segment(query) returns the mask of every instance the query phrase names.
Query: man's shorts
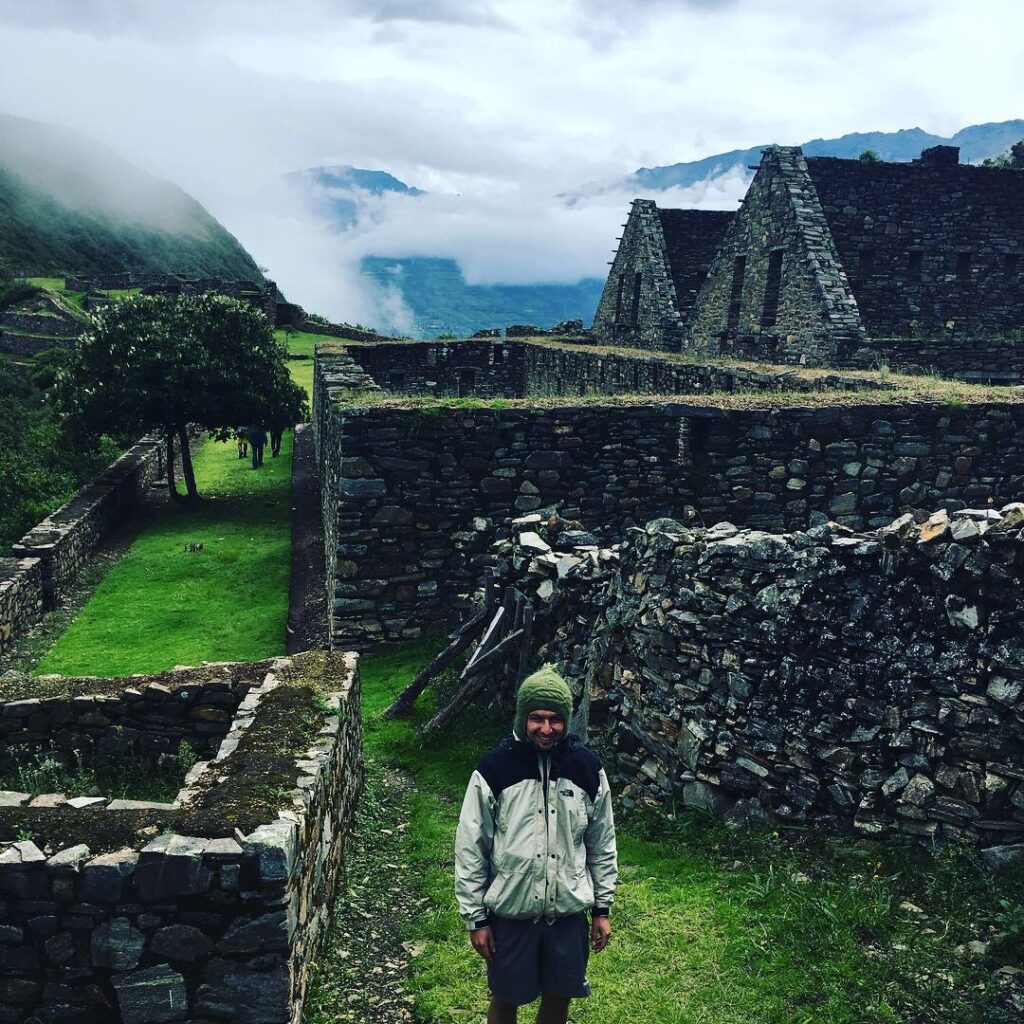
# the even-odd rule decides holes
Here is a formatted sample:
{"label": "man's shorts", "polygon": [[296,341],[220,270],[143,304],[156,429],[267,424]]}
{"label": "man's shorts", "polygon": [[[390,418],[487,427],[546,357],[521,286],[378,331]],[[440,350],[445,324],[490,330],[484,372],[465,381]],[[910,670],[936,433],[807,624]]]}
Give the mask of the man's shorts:
{"label": "man's shorts", "polygon": [[547,921],[515,920],[491,916],[491,926],[496,948],[487,966],[488,984],[493,996],[504,1003],[519,1005],[531,1002],[542,993],[565,998],[581,998],[589,996],[590,989],[585,976],[589,953],[590,931],[585,914],[556,918],[550,925]]}

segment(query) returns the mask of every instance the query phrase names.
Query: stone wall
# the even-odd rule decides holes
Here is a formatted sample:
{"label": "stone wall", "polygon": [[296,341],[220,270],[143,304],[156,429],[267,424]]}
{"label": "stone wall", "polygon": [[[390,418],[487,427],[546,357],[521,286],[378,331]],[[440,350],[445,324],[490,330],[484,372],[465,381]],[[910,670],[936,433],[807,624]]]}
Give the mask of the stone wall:
{"label": "stone wall", "polygon": [[[1017,172],[1005,169],[959,165],[956,147],[934,147],[913,163],[865,162],[822,157],[808,158],[807,166],[840,258],[849,273],[861,319],[871,337],[912,337],[933,332],[960,347],[987,337],[1008,337],[1024,343],[1024,265],[1024,178]],[[917,268],[910,267],[911,253],[917,255]],[[951,322],[956,329],[955,338],[946,333]]]}
{"label": "stone wall", "polygon": [[41,619],[43,612],[43,590],[39,558],[0,558],[0,652],[26,630]]}
{"label": "stone wall", "polygon": [[496,341],[457,341],[351,345],[347,350],[350,357],[388,391],[414,395],[431,394],[440,396],[515,397],[523,393],[524,368],[524,344]]}
{"label": "stone wall", "polygon": [[155,762],[161,754],[176,754],[180,743],[187,742],[201,759],[213,758],[230,727],[236,710],[252,684],[222,679],[170,687],[154,682],[129,688],[116,694],[30,697],[0,704],[0,773],[6,775],[42,755],[69,756],[72,751],[106,754],[144,762]]}
{"label": "stone wall", "polygon": [[110,531],[137,515],[148,487],[163,473],[162,449],[159,442],[147,438],[130,448],[98,478],[84,487],[67,503],[36,526],[12,547],[12,554],[20,558],[37,557],[40,561],[44,606],[48,611],[68,589],[83,564]]}
{"label": "stone wall", "polygon": [[[177,684],[160,677],[174,695],[218,674],[250,688],[215,759],[190,773],[190,783],[173,805],[107,806],[98,810],[66,805],[0,807],[0,950],[0,1021],[59,1020],[75,1024],[147,1024],[198,1019],[246,1024],[292,1024],[300,1020],[309,964],[322,946],[333,898],[343,872],[344,847],[362,780],[359,678],[355,656],[315,653],[248,666],[216,666],[176,673]],[[288,690],[316,679],[325,689],[327,706],[269,769],[266,755],[282,737],[281,722],[269,713],[294,702]],[[98,686],[108,693],[113,681],[68,680],[71,692]],[[147,689],[147,679],[119,680],[133,689]]]}
{"label": "stone wall", "polygon": [[836,365],[865,337],[847,277],[799,148],[769,147],[738,214],[727,232],[698,298],[689,344],[723,354],[813,365]]}
{"label": "stone wall", "polygon": [[717,364],[676,361],[653,354],[636,356],[592,350],[527,344],[523,346],[523,368],[525,377],[520,395],[542,397],[585,395],[639,394],[662,395],[746,392],[794,392],[888,390],[886,382],[833,373],[814,375],[725,363]]}
{"label": "stone wall", "polygon": [[580,719],[611,752],[625,804],[677,802],[741,819],[834,824],[871,836],[896,835],[1000,845],[1024,840],[1024,648],[1020,640],[1024,563],[1024,504],[901,518],[872,534],[857,534],[832,523],[785,535],[740,530],[726,522],[705,530],[670,520],[655,521],[611,551],[573,542],[563,523],[522,524],[520,530],[540,530],[499,546],[499,581],[517,584],[538,606],[534,633],[546,643],[536,656],[557,661],[577,687]]}
{"label": "stone wall", "polygon": [[1001,503],[1024,498],[1024,406],[979,404],[962,407],[918,403],[901,405],[861,405],[827,408],[781,408],[773,410],[734,410],[675,405],[665,407],[680,423],[678,469],[705,524],[724,520],[765,529],[804,528],[815,514],[825,514],[850,527],[879,526],[909,508],[955,507],[986,502]]}
{"label": "stone wall", "polygon": [[[906,509],[1004,502],[1024,498],[1024,405],[874,404],[738,409],[679,401],[631,405],[565,404],[553,407],[474,408],[336,404],[339,377],[367,388],[374,383],[344,355],[346,370],[318,355],[316,378],[318,446],[323,494],[328,586],[334,644],[351,647],[417,635],[422,626],[441,623],[473,585],[486,558],[490,529],[508,517],[558,504],[606,539],[618,539],[627,526],[693,507],[706,525],[724,520],[765,529],[800,529],[826,517],[856,528],[883,524]],[[539,360],[532,380],[557,381],[559,366],[571,366],[578,381],[599,366],[655,378],[686,387],[722,383],[713,372],[680,364],[623,360],[621,366],[592,352],[581,356],[528,346],[527,362]],[[758,383],[769,390],[774,378],[766,374]]]}
{"label": "stone wall", "polygon": [[381,639],[394,640],[417,635],[422,626],[443,624],[458,596],[475,586],[489,546],[491,528],[515,510],[528,511],[560,501],[588,522],[619,532],[626,524],[669,511],[681,499],[676,467],[678,422],[653,406],[625,410],[606,406],[573,406],[551,409],[455,409],[422,410],[369,406],[334,410],[321,426],[322,480],[332,643],[336,646],[363,646]]}

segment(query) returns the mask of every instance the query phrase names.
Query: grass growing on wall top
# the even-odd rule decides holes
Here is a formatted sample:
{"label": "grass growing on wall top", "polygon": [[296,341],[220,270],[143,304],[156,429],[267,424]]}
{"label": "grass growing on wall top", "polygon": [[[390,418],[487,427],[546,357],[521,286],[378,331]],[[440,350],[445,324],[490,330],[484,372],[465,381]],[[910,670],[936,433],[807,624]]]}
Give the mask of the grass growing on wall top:
{"label": "grass growing on wall top", "polygon": [[[278,459],[271,459],[268,446],[264,467],[254,472],[248,459],[238,460],[235,444],[207,441],[195,461],[197,484],[206,501],[195,511],[169,502],[141,531],[125,557],[115,565],[71,625],[41,662],[35,673],[112,676],[163,671],[177,664],[197,665],[204,660],[256,660],[284,653],[290,567],[290,482],[292,434],[287,432]],[[186,552],[189,542],[202,543],[202,551]]]}
{"label": "grass growing on wall top", "polygon": [[[711,818],[648,815],[619,822],[620,885],[613,914],[615,935],[609,950],[590,959],[591,999],[574,1003],[570,1018],[578,1024],[891,1024],[914,1021],[954,1024],[1012,1024],[1020,1015],[1000,994],[997,965],[1018,962],[1024,950],[1024,935],[1013,935],[1013,911],[1024,903],[1024,877],[988,875],[979,870],[973,853],[952,848],[937,857],[816,832],[730,831]],[[441,645],[439,639],[369,655],[361,664],[367,758],[407,768],[416,778],[402,867],[429,902],[403,939],[425,949],[413,962],[409,989],[416,995],[417,1019],[427,1024],[454,1024],[485,1019],[487,998],[482,961],[470,949],[452,895],[452,840],[465,784],[479,755],[503,733],[505,716],[473,711],[456,720],[444,736],[422,745],[413,728],[434,710],[432,694],[423,694],[412,720],[382,721],[376,716]],[[320,977],[306,1012],[309,1024],[324,1024],[342,1017],[344,992],[333,994]],[[979,935],[989,940],[991,955],[971,958],[955,947]],[[328,973],[338,940],[334,937],[318,968]],[[532,1007],[520,1019],[532,1020]]]}

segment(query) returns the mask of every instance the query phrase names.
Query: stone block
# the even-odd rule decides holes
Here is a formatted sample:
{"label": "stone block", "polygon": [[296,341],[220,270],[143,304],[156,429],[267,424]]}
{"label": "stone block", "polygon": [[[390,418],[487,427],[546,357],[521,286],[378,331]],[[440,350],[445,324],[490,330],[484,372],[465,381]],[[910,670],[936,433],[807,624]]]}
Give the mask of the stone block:
{"label": "stone block", "polygon": [[184,978],[164,963],[125,974],[116,975],[112,980],[123,1024],[165,1024],[185,1020],[188,1015],[188,1000]]}
{"label": "stone block", "polygon": [[100,855],[86,862],[82,867],[79,897],[82,902],[94,902],[115,903],[121,901],[125,892],[125,884],[132,876],[139,858],[138,852],[128,849]]}

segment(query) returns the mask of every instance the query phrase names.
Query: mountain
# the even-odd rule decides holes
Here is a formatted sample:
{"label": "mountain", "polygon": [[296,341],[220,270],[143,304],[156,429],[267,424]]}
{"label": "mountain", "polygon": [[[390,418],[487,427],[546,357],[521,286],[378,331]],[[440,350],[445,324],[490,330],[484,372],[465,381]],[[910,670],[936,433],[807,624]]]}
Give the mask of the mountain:
{"label": "mountain", "polygon": [[342,230],[355,225],[367,196],[378,197],[390,193],[418,196],[426,194],[419,189],[409,186],[387,172],[368,170],[345,165],[325,165],[284,174],[284,181],[303,196],[315,212]]}
{"label": "mountain", "polygon": [[[885,161],[906,162],[917,158],[923,149],[937,145],[953,145],[961,148],[961,161],[973,163],[1004,153],[1014,143],[1024,138],[1024,120],[1017,120],[968,126],[948,138],[928,133],[919,128],[905,129],[894,132],[851,133],[834,139],[814,139],[801,144],[804,155],[855,158],[869,148]],[[639,169],[615,186],[659,191],[673,187],[686,187],[723,174],[737,167],[745,170],[759,163],[762,149],[770,143],[747,149],[735,150],[693,161]]]}
{"label": "mountain", "polygon": [[527,323],[546,328],[565,320],[578,318],[589,324],[593,318],[604,283],[603,279],[585,278],[574,284],[503,285],[467,285],[456,260],[429,257],[397,259],[365,257],[361,266],[362,274],[374,283],[380,295],[379,308],[388,309],[387,293],[397,291],[413,319],[413,325],[397,323],[382,324],[383,329],[427,338],[447,334],[465,336],[482,329]]}
{"label": "mountain", "polygon": [[218,276],[227,279],[264,279],[255,262],[236,239],[195,200],[183,190],[132,165],[102,145],[69,129],[0,114],[0,271],[38,275],[111,273],[129,271],[144,275]]}

